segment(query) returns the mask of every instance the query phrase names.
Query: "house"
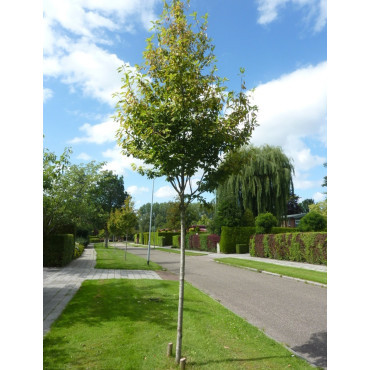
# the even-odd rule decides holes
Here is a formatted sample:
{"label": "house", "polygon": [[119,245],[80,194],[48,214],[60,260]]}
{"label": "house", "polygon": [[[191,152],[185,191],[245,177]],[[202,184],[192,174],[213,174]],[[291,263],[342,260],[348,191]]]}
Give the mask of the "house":
{"label": "house", "polygon": [[287,218],[282,221],[282,227],[290,227],[294,228],[298,226],[300,221],[302,217],[303,217],[308,213],[299,213],[301,214],[296,214],[288,215],[285,217]]}

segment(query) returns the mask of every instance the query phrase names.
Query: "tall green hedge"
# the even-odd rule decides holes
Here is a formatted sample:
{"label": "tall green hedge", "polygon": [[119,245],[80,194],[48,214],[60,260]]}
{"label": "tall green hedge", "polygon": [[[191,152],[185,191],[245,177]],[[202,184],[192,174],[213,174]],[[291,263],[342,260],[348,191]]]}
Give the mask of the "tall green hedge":
{"label": "tall green hedge", "polygon": [[74,236],[73,234],[57,234],[53,235],[44,236],[43,245],[43,267],[58,267],[67,265],[73,258],[74,254],[75,247]]}
{"label": "tall green hedge", "polygon": [[306,233],[267,234],[256,234],[251,240],[250,251],[250,255],[253,256],[302,262],[306,262],[314,264],[327,264],[327,233],[321,232],[308,232]]}
{"label": "tall green hedge", "polygon": [[255,233],[256,227],[232,227],[222,226],[221,231],[220,248],[220,252],[225,254],[236,253],[236,244],[247,244],[249,247],[249,240],[251,236]]}

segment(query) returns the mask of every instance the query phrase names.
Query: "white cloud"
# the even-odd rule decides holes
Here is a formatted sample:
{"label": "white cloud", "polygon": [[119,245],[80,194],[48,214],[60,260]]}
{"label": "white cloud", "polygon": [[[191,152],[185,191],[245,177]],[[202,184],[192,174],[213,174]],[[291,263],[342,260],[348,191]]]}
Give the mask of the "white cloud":
{"label": "white cloud", "polygon": [[76,143],[85,142],[98,144],[102,144],[108,142],[115,142],[115,134],[118,128],[118,123],[112,120],[109,120],[95,125],[90,125],[89,123],[85,123],[83,126],[79,127],[79,130],[85,133],[86,136],[80,137],[76,137],[69,141],[71,143]]}
{"label": "white cloud", "polygon": [[326,8],[327,0],[257,0],[258,6],[259,17],[257,21],[260,24],[266,24],[270,23],[274,21],[278,18],[279,13],[285,6],[290,5],[294,6],[296,8],[304,8],[306,15],[304,19],[307,23],[314,22],[313,28],[314,32],[319,32],[325,27],[327,18],[327,6]]}
{"label": "white cloud", "polygon": [[77,159],[87,160],[91,160],[92,158],[91,156],[83,152],[81,153],[77,156]]}
{"label": "white cloud", "polygon": [[253,131],[251,143],[258,145],[268,144],[282,147],[285,154],[293,160],[296,172],[300,173],[311,169],[324,163],[325,158],[312,153],[311,149],[305,144],[304,139],[308,138],[314,140],[320,145],[326,147],[326,89],[326,61],[315,66],[310,66],[300,69],[257,87],[253,96],[253,100],[259,108],[258,119],[259,126]]}
{"label": "white cloud", "polygon": [[103,157],[107,158],[108,160],[107,164],[104,167],[104,169],[111,170],[115,173],[122,175],[125,173],[125,170],[132,170],[131,164],[138,166],[144,166],[144,162],[138,159],[132,157],[128,157],[122,154],[120,149],[117,145],[112,149],[108,149],[102,153]]}
{"label": "white cloud", "polygon": [[132,195],[137,195],[144,192],[148,192],[149,190],[149,188],[145,187],[139,187],[135,185],[134,185],[127,187],[127,192]]}
{"label": "white cloud", "polygon": [[44,0],[44,76],[59,78],[64,83],[70,86],[70,92],[76,92],[81,89],[83,94],[106,103],[113,107],[116,103],[112,98],[112,94],[120,89],[120,77],[117,72],[117,68],[125,63],[115,55],[105,50],[96,44],[110,44],[115,40],[107,36],[107,32],[116,31],[121,28],[134,32],[138,24],[146,28],[150,28],[150,21],[157,18],[154,12],[154,7],[162,1],[158,0],[112,0],[105,2],[94,0]]}
{"label": "white cloud", "polygon": [[321,193],[322,192],[317,192],[313,194],[312,198],[315,202],[316,203],[324,200],[325,198],[325,194]]}
{"label": "white cloud", "polygon": [[160,187],[156,192],[155,190],[154,196],[157,198],[174,198],[178,195],[177,193],[172,186],[167,185],[162,187]]}
{"label": "white cloud", "polygon": [[49,99],[53,97],[53,91],[51,89],[47,88],[43,88],[43,103],[44,103]]}

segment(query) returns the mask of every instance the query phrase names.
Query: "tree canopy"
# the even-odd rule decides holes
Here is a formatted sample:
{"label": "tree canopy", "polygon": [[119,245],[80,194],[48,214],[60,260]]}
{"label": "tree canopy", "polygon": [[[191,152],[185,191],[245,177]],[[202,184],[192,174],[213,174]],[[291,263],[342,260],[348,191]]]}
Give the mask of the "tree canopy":
{"label": "tree canopy", "polygon": [[260,213],[270,212],[278,218],[286,215],[289,196],[294,193],[292,177],[294,173],[294,168],[291,160],[285,155],[280,147],[265,145],[260,147],[250,146],[246,146],[226,157],[220,168],[221,175],[225,168],[233,173],[225,178],[220,177],[222,182],[217,189],[217,201],[229,196],[234,199],[234,203],[243,210],[248,208],[252,211],[255,217]]}
{"label": "tree canopy", "polygon": [[[216,172],[222,154],[236,149],[249,141],[252,131],[256,125],[256,106],[250,104],[243,76],[244,72],[241,68],[241,93],[228,92],[225,85],[226,79],[216,75],[214,48],[207,34],[207,14],[199,21],[197,13],[187,14],[189,1],[184,2],[173,0],[170,4],[164,3],[164,8],[159,20],[153,23],[153,34],[147,41],[143,64],[134,68],[123,66],[118,71],[123,74],[121,91],[116,94],[119,99],[116,108],[115,120],[119,122],[117,138],[123,154],[141,159],[146,167],[142,166],[137,169],[150,178],[164,176],[178,194],[181,224],[181,239],[178,329],[176,352],[176,363],[180,361],[182,337],[182,319],[185,264],[185,211],[189,203],[196,198],[201,198],[204,182],[212,173]],[[191,180],[197,172],[200,178],[195,185]]]}

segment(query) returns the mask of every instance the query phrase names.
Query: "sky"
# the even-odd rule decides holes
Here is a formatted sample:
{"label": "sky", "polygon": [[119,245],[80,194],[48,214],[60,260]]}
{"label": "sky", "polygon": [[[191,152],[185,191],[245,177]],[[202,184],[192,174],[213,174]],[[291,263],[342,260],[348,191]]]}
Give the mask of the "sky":
{"label": "sky", "polygon": [[[247,88],[255,88],[253,98],[259,109],[257,118],[259,125],[252,134],[251,144],[258,145],[266,144],[280,146],[288,157],[292,159],[295,168],[294,191],[302,199],[313,198],[316,202],[324,199],[323,177],[327,174],[323,165],[327,160],[327,0],[211,0],[191,0],[190,12],[197,11],[199,16],[208,13],[208,34],[213,40],[219,76],[228,77],[227,89],[238,91],[240,82],[239,67],[245,67]],[[119,125],[112,118],[115,112],[115,101],[111,95],[120,90],[120,76],[116,69],[124,64],[134,65],[143,63],[142,54],[146,45],[146,40],[151,34],[151,21],[158,19],[163,5],[162,0],[125,0],[104,2],[95,0],[45,0],[43,4],[43,119],[44,147],[60,155],[65,147],[71,147],[73,151],[71,158],[72,163],[86,163],[92,160],[106,163],[105,168],[123,176],[126,190],[134,197],[136,208],[151,201],[153,182],[133,171],[130,164],[136,160],[122,156],[114,136]],[[154,181],[154,202],[163,202],[174,200],[175,192],[163,177]],[[207,200],[213,199],[213,194],[207,194]]]}

